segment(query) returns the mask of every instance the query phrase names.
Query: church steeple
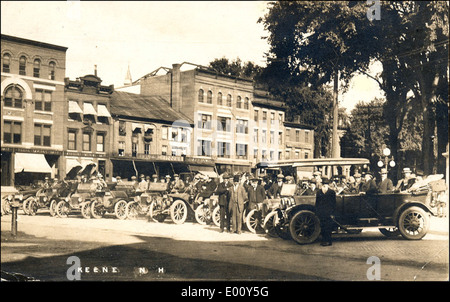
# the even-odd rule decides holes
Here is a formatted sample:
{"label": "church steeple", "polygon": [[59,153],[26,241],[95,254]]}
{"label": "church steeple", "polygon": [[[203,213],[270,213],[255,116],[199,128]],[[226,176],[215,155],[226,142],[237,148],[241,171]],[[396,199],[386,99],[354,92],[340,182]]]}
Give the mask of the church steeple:
{"label": "church steeple", "polygon": [[132,79],[130,69],[130,67],[128,63],[128,68],[126,76],[124,81],[124,85],[127,86],[132,84]]}

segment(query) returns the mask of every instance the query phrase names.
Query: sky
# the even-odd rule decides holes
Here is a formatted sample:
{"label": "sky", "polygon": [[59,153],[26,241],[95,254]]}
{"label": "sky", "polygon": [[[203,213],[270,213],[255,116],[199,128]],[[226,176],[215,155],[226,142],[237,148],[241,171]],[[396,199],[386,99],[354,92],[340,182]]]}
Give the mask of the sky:
{"label": "sky", "polygon": [[[217,58],[225,57],[234,61],[238,56],[243,62],[250,61],[261,66],[266,66],[265,53],[269,52],[269,45],[263,37],[268,35],[262,24],[256,21],[267,12],[267,2],[261,1],[100,1],[1,1],[1,33],[67,47],[66,60],[66,76],[73,80],[81,76],[94,73],[94,65],[97,65],[97,71],[103,85],[114,84],[116,88],[122,86],[129,66],[133,81],[162,66],[171,68],[172,64],[187,62],[205,65]],[[341,106],[351,110],[358,100],[369,101],[380,94],[375,82],[364,76],[355,77],[347,94],[339,96]]]}

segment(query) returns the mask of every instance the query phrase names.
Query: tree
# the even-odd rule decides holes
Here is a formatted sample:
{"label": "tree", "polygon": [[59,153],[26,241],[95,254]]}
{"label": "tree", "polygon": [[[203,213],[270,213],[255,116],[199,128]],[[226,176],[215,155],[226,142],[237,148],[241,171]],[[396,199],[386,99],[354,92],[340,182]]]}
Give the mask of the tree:
{"label": "tree", "polygon": [[262,69],[262,68],[254,63],[249,61],[249,62],[242,63],[239,57],[232,61],[224,57],[219,59],[215,59],[209,63],[208,67],[214,70],[219,73],[250,79],[253,79],[259,75]]}

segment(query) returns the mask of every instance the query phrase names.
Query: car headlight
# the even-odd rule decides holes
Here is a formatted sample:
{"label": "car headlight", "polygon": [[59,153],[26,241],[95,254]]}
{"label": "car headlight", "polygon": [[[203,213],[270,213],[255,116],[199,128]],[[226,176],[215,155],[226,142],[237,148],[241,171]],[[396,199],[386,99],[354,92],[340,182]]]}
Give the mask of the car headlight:
{"label": "car headlight", "polygon": [[15,196],[16,198],[17,199],[21,201],[22,201],[24,196],[22,195],[24,194],[20,194]]}
{"label": "car headlight", "polygon": [[65,197],[65,201],[68,202],[69,202],[70,198],[69,200],[69,197]]}
{"label": "car headlight", "polygon": [[81,202],[82,200],[82,198],[80,197],[78,197],[78,202]]}
{"label": "car headlight", "polygon": [[45,196],[43,198],[44,203],[45,202],[49,199]]}
{"label": "car headlight", "polygon": [[11,201],[13,197],[11,196],[13,195],[8,195],[7,198],[10,202]]}

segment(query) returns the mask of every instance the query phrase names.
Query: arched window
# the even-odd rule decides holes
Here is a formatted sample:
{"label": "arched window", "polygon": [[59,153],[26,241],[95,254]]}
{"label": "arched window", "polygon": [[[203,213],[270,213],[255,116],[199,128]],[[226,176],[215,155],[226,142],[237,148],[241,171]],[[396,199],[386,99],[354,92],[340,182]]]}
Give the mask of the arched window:
{"label": "arched window", "polygon": [[204,102],[204,93],[203,89],[199,89],[198,96],[198,102]]}
{"label": "arched window", "polygon": [[208,104],[212,104],[212,92],[210,89],[207,93],[207,102]]}
{"label": "arched window", "polygon": [[52,61],[49,64],[49,73],[48,78],[51,80],[55,80],[55,75],[56,63]]}
{"label": "arched window", "polygon": [[19,74],[22,75],[26,75],[26,62],[27,60],[25,56],[21,56],[19,60]]}
{"label": "arched window", "polygon": [[223,97],[221,92],[219,92],[217,98],[217,104],[219,105],[223,105]]}
{"label": "arched window", "polygon": [[238,108],[242,108],[242,100],[240,96],[237,97],[236,106]]}
{"label": "arched window", "polygon": [[37,77],[38,78],[40,77],[40,73],[41,63],[40,59],[36,59],[34,60],[33,73],[33,77]]}
{"label": "arched window", "polygon": [[249,98],[247,97],[245,97],[244,102],[244,109],[249,109]]}
{"label": "arched window", "polygon": [[9,73],[10,72],[10,68],[11,58],[10,54],[6,53],[3,56],[3,58],[2,71],[5,72]]}
{"label": "arched window", "polygon": [[4,95],[4,105],[5,107],[9,107],[22,108],[23,101],[24,97],[24,93],[22,89],[18,88],[20,87],[16,85],[12,85],[6,88]]}
{"label": "arched window", "polygon": [[227,97],[227,106],[230,107],[232,106],[232,98],[231,94],[228,94]]}

